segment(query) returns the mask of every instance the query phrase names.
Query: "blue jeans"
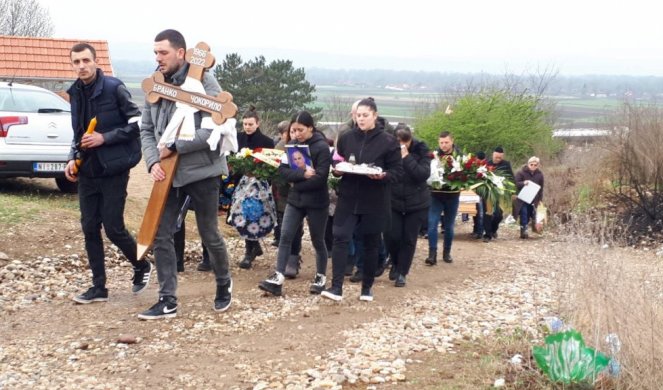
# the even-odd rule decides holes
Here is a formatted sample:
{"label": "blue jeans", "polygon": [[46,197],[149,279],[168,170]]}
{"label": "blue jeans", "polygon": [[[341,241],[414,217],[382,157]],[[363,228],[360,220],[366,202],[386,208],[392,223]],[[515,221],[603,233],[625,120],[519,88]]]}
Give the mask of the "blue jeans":
{"label": "blue jeans", "polygon": [[442,218],[444,229],[444,250],[450,250],[451,248],[454,235],[454,229],[455,219],[458,211],[459,203],[459,196],[451,197],[442,200],[432,195],[431,203],[428,214],[428,234],[429,248],[432,250],[437,250],[438,235],[437,231],[437,227],[439,223],[441,214],[444,213]]}
{"label": "blue jeans", "polygon": [[529,204],[523,204],[523,205],[520,210],[520,222],[521,228],[525,228],[526,229],[530,219],[534,219],[535,217],[535,210],[533,205]]}

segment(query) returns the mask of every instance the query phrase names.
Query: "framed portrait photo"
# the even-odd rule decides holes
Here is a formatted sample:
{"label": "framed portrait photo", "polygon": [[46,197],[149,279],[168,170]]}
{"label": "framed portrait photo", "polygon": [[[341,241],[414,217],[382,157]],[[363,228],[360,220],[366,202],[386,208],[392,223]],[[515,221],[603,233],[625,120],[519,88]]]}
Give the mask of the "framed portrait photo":
{"label": "framed portrait photo", "polygon": [[304,170],[308,167],[313,167],[310,152],[308,145],[286,145],[286,149],[288,160],[289,166],[293,169],[299,169]]}

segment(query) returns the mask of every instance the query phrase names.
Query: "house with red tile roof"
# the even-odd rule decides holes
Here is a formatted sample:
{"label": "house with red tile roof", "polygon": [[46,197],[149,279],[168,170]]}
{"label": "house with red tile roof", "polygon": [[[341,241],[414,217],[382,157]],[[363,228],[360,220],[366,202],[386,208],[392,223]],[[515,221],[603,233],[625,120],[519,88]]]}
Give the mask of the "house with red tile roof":
{"label": "house with red tile roof", "polygon": [[69,53],[72,46],[81,42],[89,43],[95,48],[97,56],[97,64],[106,75],[114,76],[107,40],[67,39],[43,38],[0,35],[0,81],[8,81],[13,80],[18,83],[36,85],[63,95],[66,90],[76,79],[76,75],[72,68]]}

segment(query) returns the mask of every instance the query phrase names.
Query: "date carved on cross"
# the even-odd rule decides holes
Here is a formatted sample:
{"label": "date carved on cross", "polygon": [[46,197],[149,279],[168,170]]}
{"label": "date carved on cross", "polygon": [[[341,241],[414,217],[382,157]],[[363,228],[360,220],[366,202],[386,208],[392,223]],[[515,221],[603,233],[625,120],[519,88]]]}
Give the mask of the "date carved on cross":
{"label": "date carved on cross", "polygon": [[[142,83],[142,88],[146,95],[147,101],[152,104],[156,103],[162,98],[176,102],[183,103],[202,111],[209,113],[213,121],[218,125],[223,124],[227,118],[233,117],[237,111],[237,107],[232,101],[232,96],[230,93],[223,91],[214,97],[199,93],[186,91],[177,86],[166,83],[162,72],[155,72],[150,78],[146,78]],[[190,65],[187,77],[201,81],[203,72],[214,65],[215,59],[210,51],[210,47],[205,42],[200,42],[195,47],[188,50],[185,55],[185,59]]]}

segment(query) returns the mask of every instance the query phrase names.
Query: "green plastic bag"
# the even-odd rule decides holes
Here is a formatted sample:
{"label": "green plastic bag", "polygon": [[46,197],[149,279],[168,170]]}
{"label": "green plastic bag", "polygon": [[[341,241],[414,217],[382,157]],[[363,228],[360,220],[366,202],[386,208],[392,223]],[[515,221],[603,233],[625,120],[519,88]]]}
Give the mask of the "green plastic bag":
{"label": "green plastic bag", "polygon": [[556,333],[546,337],[544,347],[533,346],[533,354],[536,362],[540,369],[553,381],[567,384],[588,381],[594,382],[598,374],[606,368],[610,359],[606,355],[596,351],[594,349],[586,347],[581,334],[573,329],[568,331]]}

